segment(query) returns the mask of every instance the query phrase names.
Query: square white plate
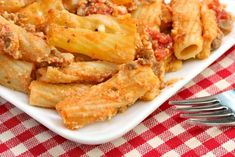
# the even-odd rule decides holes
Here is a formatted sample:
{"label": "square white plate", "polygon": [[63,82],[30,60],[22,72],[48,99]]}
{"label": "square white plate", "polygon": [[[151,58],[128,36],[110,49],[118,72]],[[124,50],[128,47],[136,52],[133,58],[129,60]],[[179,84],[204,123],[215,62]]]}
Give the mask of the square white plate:
{"label": "square white plate", "polygon": [[[80,143],[85,144],[98,144],[105,143],[120,137],[135,127],[162,104],[193,78],[207,67],[223,54],[231,47],[235,44],[235,24],[233,31],[227,36],[223,39],[223,43],[221,47],[217,50],[213,52],[211,56],[207,59],[202,61],[197,60],[193,60],[186,62],[181,70],[170,74],[167,74],[166,79],[175,78],[183,78],[179,81],[174,84],[174,85],[163,90],[159,96],[154,100],[150,102],[139,102],[129,108],[125,113],[119,114],[110,121],[101,122],[93,124],[79,130],[72,131],[64,127],[62,120],[59,115],[55,111],[48,109],[44,109],[36,107],[29,105],[28,101],[28,97],[24,94],[8,89],[4,87],[0,86],[0,96],[10,102],[23,111],[45,126],[51,130],[67,139]],[[232,12],[235,16],[235,1],[231,0],[222,0],[222,2],[228,6],[228,11]]]}

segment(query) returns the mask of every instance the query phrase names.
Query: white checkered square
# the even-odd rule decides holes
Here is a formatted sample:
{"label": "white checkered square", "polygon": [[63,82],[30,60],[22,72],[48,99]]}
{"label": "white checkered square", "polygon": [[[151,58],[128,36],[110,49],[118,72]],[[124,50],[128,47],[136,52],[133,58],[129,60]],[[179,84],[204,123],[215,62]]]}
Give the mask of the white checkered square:
{"label": "white checkered square", "polygon": [[133,150],[125,154],[125,157],[140,157],[142,155],[135,149],[133,149]]}
{"label": "white checkered square", "polygon": [[206,132],[209,136],[213,138],[221,134],[223,132],[221,130],[216,127],[212,127],[208,129],[207,128]]}
{"label": "white checkered square", "polygon": [[88,156],[95,157],[99,157],[103,155],[104,154],[100,149],[96,148],[91,150],[87,153]]}
{"label": "white checkered square", "polygon": [[159,113],[155,116],[153,117],[160,123],[161,123],[165,121],[171,117],[165,112],[163,111]]}
{"label": "white checkered square", "polygon": [[160,145],[164,143],[164,141],[160,138],[157,136],[153,138],[146,142],[153,148],[156,148]]}
{"label": "white checkered square", "polygon": [[49,154],[52,156],[59,156],[64,153],[64,149],[59,145],[56,146],[48,150]]}
{"label": "white checkered square", "polygon": [[195,94],[195,97],[200,97],[209,96],[211,94],[206,91],[207,90],[203,90]]}
{"label": "white checkered square", "polygon": [[124,138],[120,138],[118,139],[117,139],[113,141],[112,140],[112,144],[116,147],[118,147],[127,142]]}
{"label": "white checkered square", "polygon": [[230,151],[235,150],[235,142],[231,140],[229,140],[229,141],[223,144],[222,147],[224,147],[228,152],[232,152]]}
{"label": "white checkered square", "polygon": [[20,110],[19,109],[15,107],[11,109],[10,108],[10,112],[15,116],[20,114],[24,112]]}
{"label": "white checkered square", "polygon": [[14,155],[17,156],[25,152],[26,150],[27,152],[27,148],[22,144],[20,144],[16,146],[10,149],[12,150],[10,151],[14,152]]}
{"label": "white checkered square", "polygon": [[168,152],[163,155],[163,157],[180,157],[180,155],[176,152],[173,150],[172,150]]}
{"label": "white checkered square", "polygon": [[208,68],[204,70],[203,73],[200,73],[205,77],[207,77],[213,75],[215,73],[212,69]]}
{"label": "white checkered square", "polygon": [[230,82],[229,84],[226,80],[222,80],[218,81],[216,84],[215,82],[215,86],[216,86],[221,90],[223,90],[229,87],[230,86]]}
{"label": "white checkered square", "polygon": [[12,114],[11,114],[8,112],[1,114],[0,117],[0,121],[1,123],[5,122],[13,117]]}
{"label": "white checkered square", "polygon": [[186,86],[186,87],[190,87],[196,84],[195,83],[193,80],[189,82]]}
{"label": "white checkered square", "polygon": [[178,124],[173,127],[168,130],[176,136],[186,131],[185,130],[180,124]]}
{"label": "white checkered square", "polygon": [[195,138],[194,137],[185,142],[185,146],[186,144],[189,148],[193,149],[201,145],[201,142]]}
{"label": "white checkered square", "polygon": [[203,157],[216,157],[216,155],[211,152],[208,152],[208,153],[202,156]]}
{"label": "white checkered square", "polygon": [[219,65],[220,65],[224,68],[225,68],[231,65],[232,63],[233,65],[234,60],[233,60],[228,57],[227,57],[225,58],[224,59],[224,60],[220,62],[219,61]]}
{"label": "white checkered square", "polygon": [[142,123],[140,124],[136,127],[134,129],[135,132],[139,135],[148,130],[148,128],[144,125]]}
{"label": "white checkered square", "polygon": [[3,142],[5,142],[15,137],[15,136],[11,131],[7,131],[0,134],[0,140]]}
{"label": "white checkered square", "polygon": [[43,132],[36,135],[35,137],[38,141],[42,143],[43,142],[44,142],[52,137],[50,136],[52,135],[48,134],[47,130],[46,132]]}
{"label": "white checkered square", "polygon": [[38,125],[38,124],[34,119],[30,119],[25,121],[24,120],[24,124],[25,128],[29,129],[34,127]]}

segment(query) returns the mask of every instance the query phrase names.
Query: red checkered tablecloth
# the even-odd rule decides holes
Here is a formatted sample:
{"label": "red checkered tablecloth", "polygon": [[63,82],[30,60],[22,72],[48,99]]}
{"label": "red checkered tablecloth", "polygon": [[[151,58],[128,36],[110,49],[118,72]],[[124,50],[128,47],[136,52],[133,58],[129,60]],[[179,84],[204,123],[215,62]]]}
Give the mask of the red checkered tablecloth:
{"label": "red checkered tablecloth", "polygon": [[[185,119],[181,119],[178,112],[173,109],[174,107],[168,105],[168,101],[166,102],[140,124],[122,137],[114,141],[102,145],[92,146],[76,144],[63,138],[44,127],[26,114],[4,100],[0,100],[0,157],[11,156],[81,156],[79,155],[88,156],[160,156],[160,155],[173,157],[180,156],[188,157],[189,156],[234,156],[235,152],[235,127],[208,127],[196,126],[188,124]],[[235,46],[223,56],[200,74],[185,87],[170,99],[183,99],[208,95],[217,93],[224,90],[235,88]]]}

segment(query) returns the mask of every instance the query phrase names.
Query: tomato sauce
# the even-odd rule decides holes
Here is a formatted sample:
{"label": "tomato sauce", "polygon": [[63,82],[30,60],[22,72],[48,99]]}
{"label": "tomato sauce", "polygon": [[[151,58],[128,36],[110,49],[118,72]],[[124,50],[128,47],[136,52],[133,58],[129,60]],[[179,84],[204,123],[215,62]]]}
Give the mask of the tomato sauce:
{"label": "tomato sauce", "polygon": [[154,31],[149,29],[148,32],[150,36],[152,41],[152,45],[155,55],[156,59],[159,61],[163,60],[172,53],[173,53],[173,40],[171,36],[167,34],[161,33],[157,31]]}
{"label": "tomato sauce", "polygon": [[225,11],[223,7],[220,3],[219,0],[213,0],[213,2],[208,5],[209,8],[215,11],[217,19],[217,23],[218,22],[221,20],[225,20],[229,19],[229,14]]}

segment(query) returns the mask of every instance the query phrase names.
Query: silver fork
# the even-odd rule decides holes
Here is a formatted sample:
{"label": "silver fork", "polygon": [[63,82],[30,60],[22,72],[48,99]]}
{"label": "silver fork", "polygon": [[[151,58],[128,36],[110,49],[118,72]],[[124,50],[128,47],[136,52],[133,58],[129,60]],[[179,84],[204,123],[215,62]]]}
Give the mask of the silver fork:
{"label": "silver fork", "polygon": [[235,89],[233,90],[227,91],[217,95],[199,98],[187,100],[174,101],[170,101],[169,104],[174,105],[176,105],[176,109],[183,112],[183,114],[179,115],[183,118],[189,118],[189,122],[195,124],[199,124],[211,126],[235,126]]}

